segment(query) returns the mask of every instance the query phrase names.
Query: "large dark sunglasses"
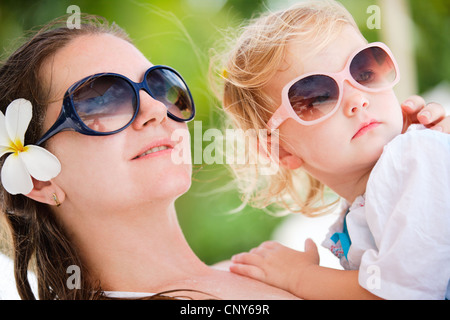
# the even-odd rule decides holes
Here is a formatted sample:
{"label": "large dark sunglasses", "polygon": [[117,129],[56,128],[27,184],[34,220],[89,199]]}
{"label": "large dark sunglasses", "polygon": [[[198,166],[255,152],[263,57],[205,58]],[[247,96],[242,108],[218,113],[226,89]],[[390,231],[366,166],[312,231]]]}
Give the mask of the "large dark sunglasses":
{"label": "large dark sunglasses", "polygon": [[194,103],[190,91],[180,74],[175,70],[167,66],[157,65],[147,70],[141,83],[135,83],[123,75],[112,73],[100,73],[85,78],[72,85],[65,94],[62,109],[55,123],[39,140],[36,144],[40,145],[58,132],[69,130],[74,130],[82,134],[98,136],[115,134],[127,128],[134,120],[138,114],[140,105],[139,92],[142,88],[154,99],[164,104],[167,108],[168,117],[179,122],[186,122],[192,120],[195,114]]}

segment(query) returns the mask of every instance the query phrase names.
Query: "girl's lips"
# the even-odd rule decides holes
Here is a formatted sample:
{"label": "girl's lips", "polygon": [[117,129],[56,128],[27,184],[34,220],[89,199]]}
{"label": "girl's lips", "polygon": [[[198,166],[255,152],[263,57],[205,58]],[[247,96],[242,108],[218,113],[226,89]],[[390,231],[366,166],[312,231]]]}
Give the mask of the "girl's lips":
{"label": "girl's lips", "polygon": [[375,128],[381,124],[380,122],[373,120],[370,121],[365,123],[362,123],[355,135],[352,138],[352,140],[359,137],[363,135],[369,131]]}

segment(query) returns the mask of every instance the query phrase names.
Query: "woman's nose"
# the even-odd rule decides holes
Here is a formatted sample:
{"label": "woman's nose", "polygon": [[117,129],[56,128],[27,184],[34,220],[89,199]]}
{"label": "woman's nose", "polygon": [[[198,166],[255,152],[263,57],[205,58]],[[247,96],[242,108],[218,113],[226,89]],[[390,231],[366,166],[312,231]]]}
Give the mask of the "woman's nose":
{"label": "woman's nose", "polygon": [[139,94],[140,102],[139,111],[132,125],[136,129],[140,129],[148,125],[158,125],[165,121],[167,117],[167,109],[165,105],[161,102],[151,97],[148,93],[143,90],[141,90]]}
{"label": "woman's nose", "polygon": [[369,106],[369,102],[365,94],[356,88],[355,88],[350,84],[344,83],[343,101],[344,113],[348,116],[352,116]]}

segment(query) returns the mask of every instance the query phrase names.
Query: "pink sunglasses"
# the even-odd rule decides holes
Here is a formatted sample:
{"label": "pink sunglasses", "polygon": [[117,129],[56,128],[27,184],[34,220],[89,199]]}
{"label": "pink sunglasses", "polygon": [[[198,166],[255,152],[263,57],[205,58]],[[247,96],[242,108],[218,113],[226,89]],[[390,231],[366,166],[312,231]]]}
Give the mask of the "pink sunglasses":
{"label": "pink sunglasses", "polygon": [[310,73],[302,75],[289,82],[282,90],[282,102],[280,106],[274,113],[267,124],[270,129],[275,130],[287,119],[291,118],[303,125],[313,125],[321,122],[332,116],[339,107],[342,97],[344,80],[348,81],[355,87],[366,92],[378,92],[393,88],[398,82],[400,77],[397,63],[391,51],[385,44],[378,42],[369,44],[351,55],[344,69],[338,73]]}

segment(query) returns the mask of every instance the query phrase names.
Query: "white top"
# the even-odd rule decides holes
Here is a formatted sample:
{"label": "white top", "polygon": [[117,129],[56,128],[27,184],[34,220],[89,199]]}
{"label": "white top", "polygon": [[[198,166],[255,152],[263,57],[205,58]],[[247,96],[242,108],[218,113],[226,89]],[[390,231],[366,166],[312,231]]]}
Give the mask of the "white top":
{"label": "white top", "polygon": [[137,299],[152,296],[156,294],[154,293],[136,292],[116,291],[104,291],[104,293],[107,297],[112,298],[120,298],[131,299],[129,298]]}
{"label": "white top", "polygon": [[[359,281],[360,285],[377,296],[387,299],[439,299],[450,298],[448,287],[450,278],[450,135],[430,130],[417,130],[420,126],[414,126],[412,130],[395,138],[385,147],[382,155],[371,173],[366,189],[365,195],[358,197],[351,206],[347,216],[345,207],[338,221],[330,228],[330,232],[323,244],[338,254],[345,269],[359,269]],[[342,232],[345,218],[351,243],[346,259],[341,250],[336,248],[340,243],[335,243],[329,238],[335,232]]]}

